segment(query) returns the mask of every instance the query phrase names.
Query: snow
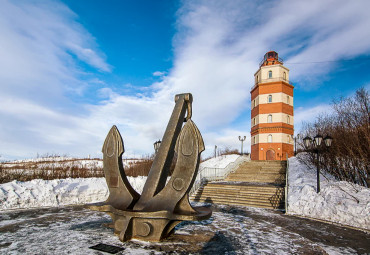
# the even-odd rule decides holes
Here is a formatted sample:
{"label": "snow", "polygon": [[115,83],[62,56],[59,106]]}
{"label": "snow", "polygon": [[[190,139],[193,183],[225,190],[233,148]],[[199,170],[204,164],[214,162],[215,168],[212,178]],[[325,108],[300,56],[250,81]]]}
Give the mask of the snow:
{"label": "snow", "polygon": [[[105,178],[67,178],[69,179],[45,180],[37,179],[25,182],[14,181],[0,185],[0,210],[41,207],[56,207],[66,205],[73,205],[100,202],[106,200],[109,194]],[[199,167],[212,167],[223,168],[237,159],[240,155],[226,155],[210,159],[202,163]],[[128,177],[130,184],[138,193],[142,192],[147,177],[140,176],[138,177]],[[99,160],[86,160],[70,159],[72,164],[85,165],[93,163],[91,162],[100,163]],[[68,160],[67,158],[57,157],[57,162],[52,161],[48,164],[58,164],[58,161]],[[123,160],[123,164],[132,164],[136,160]],[[39,158],[34,160],[38,162],[44,162]],[[32,160],[25,160],[24,162],[35,162]],[[15,164],[20,162],[11,162]],[[49,160],[51,158],[44,158]]]}
{"label": "snow", "polygon": [[[356,244],[349,243],[348,236],[344,240],[337,240],[337,233],[330,231],[322,231],[317,225],[305,224],[309,221],[300,219],[293,222],[280,213],[270,210],[242,207],[216,206],[213,210],[213,214],[210,219],[202,221],[185,221],[176,226],[174,234],[161,242],[146,242],[135,240],[123,243],[113,234],[113,230],[103,225],[111,222],[110,216],[104,213],[89,210],[77,207],[66,207],[4,212],[0,214],[0,220],[4,223],[4,227],[0,229],[0,249],[2,254],[104,254],[88,248],[92,246],[101,243],[122,247],[126,250],[117,254],[271,254],[327,254],[349,254],[364,253],[364,249],[353,249]],[[311,240],[312,232],[325,243]]]}
{"label": "snow", "polygon": [[236,154],[232,154],[230,155],[224,155],[209,159],[205,161],[200,164],[200,168],[206,168],[204,167],[213,168],[224,168],[231,163],[237,161],[235,160],[241,156]]}
{"label": "snow", "polygon": [[[162,250],[179,254],[200,252],[207,254],[221,253],[226,254],[313,254],[323,254],[323,250],[329,254],[353,254],[358,252],[355,245],[349,246],[350,240],[342,244],[341,235],[355,230],[343,230],[337,227],[319,227],[321,223],[316,223],[290,216],[271,210],[248,207],[218,205],[210,219],[199,222],[183,222],[176,227],[174,235],[160,243],[148,243],[135,240],[131,242],[121,243],[111,230],[101,224],[110,222],[110,217],[104,213],[92,211],[78,207],[63,207],[67,205],[76,205],[105,201],[109,193],[105,178],[79,178],[75,179],[43,180],[38,179],[27,182],[14,181],[0,185],[0,253],[11,254],[16,253],[29,254],[42,253],[69,254],[103,254],[87,248],[100,242],[126,248],[121,254],[163,254]],[[290,214],[326,220],[356,227],[370,229],[370,190],[350,183],[337,181],[331,176],[321,177],[321,192],[316,194],[316,170],[305,166],[292,157],[289,161],[289,180],[288,213]],[[235,161],[240,155],[228,155],[211,159],[202,163],[200,167],[213,167],[222,168]],[[147,177],[128,177],[129,182],[137,192],[141,193]],[[321,237],[322,242],[314,241],[311,236]],[[38,208],[30,210],[14,210],[22,208]],[[335,245],[331,242],[340,237]]]}
{"label": "snow", "polygon": [[[360,228],[370,229],[370,189],[346,182],[340,181],[336,181],[332,176],[321,176],[321,191],[318,195],[316,192],[316,170],[308,167],[300,163],[297,158],[289,158],[289,177],[288,214],[297,215],[325,220]],[[106,183],[105,178],[78,178],[76,179],[40,180],[39,179],[26,182],[15,181],[3,184],[0,184],[0,210],[5,210],[21,208],[46,207],[56,207],[66,205],[72,205],[100,202],[105,201],[109,193]],[[228,155],[210,159],[200,164],[200,168],[223,168],[237,159],[240,155]],[[139,193],[141,193],[147,177],[128,177],[128,179],[135,190]]]}
{"label": "snow", "polygon": [[[24,182],[14,181],[0,185],[0,210],[14,209],[19,208],[48,207],[56,207],[66,205],[92,203],[105,201],[109,195],[109,191],[106,184],[105,178],[67,178],[69,179],[45,180],[35,179],[35,180]],[[138,177],[127,177],[132,186],[137,192],[141,193],[147,177],[140,176]]]}
{"label": "snow", "polygon": [[351,183],[343,181],[338,181],[333,177],[327,174],[320,176],[320,193],[316,193],[316,169],[308,167],[300,162],[294,157],[289,159],[289,180],[288,203],[288,213],[291,214],[314,218],[337,223],[370,230],[370,189]]}

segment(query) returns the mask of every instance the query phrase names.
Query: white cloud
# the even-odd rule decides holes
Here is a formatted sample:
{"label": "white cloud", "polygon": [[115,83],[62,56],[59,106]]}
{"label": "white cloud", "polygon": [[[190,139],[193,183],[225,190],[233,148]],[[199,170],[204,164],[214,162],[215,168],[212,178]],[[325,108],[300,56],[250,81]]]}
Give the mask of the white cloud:
{"label": "white cloud", "polygon": [[328,114],[332,112],[332,106],[328,104],[322,104],[308,108],[297,108],[295,109],[294,118],[295,132],[298,133],[302,127],[303,122],[311,122],[315,121],[316,117],[317,117],[324,114]]}
{"label": "white cloud", "polygon": [[159,76],[160,77],[165,75],[166,73],[167,72],[155,71],[153,74],[153,76]]}
{"label": "white cloud", "polygon": [[[76,16],[63,4],[57,2],[37,3],[4,1],[0,13],[0,48],[1,106],[0,115],[2,119],[0,138],[9,150],[0,153],[18,157],[35,155],[36,153],[55,152],[77,155],[98,154],[105,136],[111,125],[116,124],[124,138],[127,155],[149,153],[153,151],[153,142],[162,136],[174,105],[173,97],[177,93],[191,92],[194,96],[193,119],[202,132],[209,154],[212,154],[214,145],[239,148],[240,142],[236,139],[240,135],[248,135],[244,148],[249,150],[249,119],[243,128],[235,127],[235,120],[243,116],[248,119],[250,89],[253,85],[253,76],[264,53],[269,50],[276,50],[289,62],[299,62],[354,57],[369,52],[370,38],[367,31],[370,26],[370,17],[367,13],[369,3],[365,1],[315,1],[309,3],[298,1],[277,1],[260,4],[250,1],[185,1],[177,14],[177,33],[174,38],[174,66],[167,74],[157,71],[152,75],[161,76],[162,80],[143,90],[143,94],[128,96],[115,92],[105,83],[95,93],[103,99],[97,105],[79,104],[64,95],[76,91],[82,95],[89,85],[79,78],[84,72],[73,59],[71,54],[100,71],[109,72],[112,68],[98,48],[94,39],[82,26],[75,21]],[[331,71],[334,65],[330,64],[314,68],[309,65],[288,65],[292,79],[300,80],[307,87],[312,86],[301,78],[306,79],[324,75]],[[296,109],[295,123],[312,117],[327,106],[322,105],[307,109]]]}

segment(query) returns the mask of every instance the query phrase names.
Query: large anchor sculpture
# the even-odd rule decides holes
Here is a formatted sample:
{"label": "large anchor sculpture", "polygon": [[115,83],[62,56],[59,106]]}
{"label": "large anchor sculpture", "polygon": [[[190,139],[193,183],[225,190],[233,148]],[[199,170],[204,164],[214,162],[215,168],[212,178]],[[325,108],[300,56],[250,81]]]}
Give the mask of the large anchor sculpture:
{"label": "large anchor sculpture", "polygon": [[[159,241],[169,235],[177,224],[185,220],[201,220],[208,219],[212,213],[210,209],[205,207],[192,207],[189,201],[189,192],[195,180],[198,170],[201,153],[204,149],[203,139],[198,129],[191,119],[192,113],[192,95],[188,93],[175,95],[175,106],[158,151],[155,157],[141,196],[132,188],[125,174],[122,163],[122,156],[124,149],[122,138],[116,126],[112,127],[106,138],[102,149],[103,155],[103,166],[106,180],[110,194],[107,200],[103,203],[88,206],[93,210],[107,212],[113,220],[114,233],[118,235],[121,241],[126,241],[133,238],[148,241]],[[177,155],[175,168],[166,186],[166,182],[175,151]],[[182,127],[183,121],[187,123]]]}

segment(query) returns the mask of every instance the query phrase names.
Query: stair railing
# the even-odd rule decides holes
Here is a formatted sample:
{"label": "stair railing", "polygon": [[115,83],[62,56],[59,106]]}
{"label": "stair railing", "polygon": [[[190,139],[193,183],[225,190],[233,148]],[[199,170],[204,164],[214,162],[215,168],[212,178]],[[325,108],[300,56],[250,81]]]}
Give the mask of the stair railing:
{"label": "stair railing", "polygon": [[241,164],[246,161],[250,160],[250,156],[249,155],[245,155],[243,156],[239,156],[234,162],[230,162],[225,168],[218,168],[202,167],[200,164],[199,170],[192,188],[189,193],[189,195],[191,195],[197,190],[201,187],[204,182],[213,181],[223,180],[232,172],[236,170],[239,166]]}
{"label": "stair railing", "polygon": [[288,211],[288,196],[289,182],[288,178],[289,176],[289,172],[288,174],[289,168],[289,160],[288,153],[286,153],[286,158],[287,162],[286,169],[286,175],[285,179],[286,183],[285,186],[285,212],[287,215]]}

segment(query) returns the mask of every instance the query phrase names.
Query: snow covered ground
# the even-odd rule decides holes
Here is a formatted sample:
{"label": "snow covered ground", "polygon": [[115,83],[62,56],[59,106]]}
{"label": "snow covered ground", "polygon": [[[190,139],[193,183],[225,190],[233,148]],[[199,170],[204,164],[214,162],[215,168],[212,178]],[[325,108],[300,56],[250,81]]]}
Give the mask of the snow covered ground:
{"label": "snow covered ground", "polygon": [[[38,179],[26,182],[14,181],[0,185],[0,210],[27,208],[44,207],[53,207],[67,205],[92,203],[104,201],[106,200],[109,194],[108,188],[106,184],[105,178],[75,178],[77,179],[67,178],[69,179],[43,180]],[[237,159],[240,155],[229,155],[225,156],[221,156],[215,159],[211,159],[201,163],[200,167],[205,167],[203,166],[221,168],[226,166]],[[138,177],[128,177],[128,179],[134,189],[139,193],[141,193],[147,177],[140,176]]]}
{"label": "snow covered ground", "polygon": [[235,161],[241,155],[234,154],[230,154],[232,155],[222,155],[215,158],[211,158],[205,161],[200,164],[200,168],[206,168],[204,167],[213,168],[223,168],[227,167],[227,165]]}
{"label": "snow covered ground", "polygon": [[321,175],[320,180],[320,193],[316,193],[316,168],[310,168],[303,164],[301,164],[297,158],[294,157],[289,159],[289,177],[288,214],[300,215],[309,217],[338,223],[351,226],[370,230],[370,189],[358,185],[343,181],[336,181],[333,177],[326,174],[325,177]]}
{"label": "snow covered ground", "polygon": [[[309,168],[302,164],[295,158],[291,158],[289,161],[290,166],[289,173],[288,213],[335,222],[342,224],[361,228],[370,229],[370,189],[366,188],[346,182],[340,182],[336,181],[330,176],[326,178],[321,177],[321,191],[318,195],[316,192],[316,170]],[[80,179],[38,180],[34,180],[27,182],[14,181],[0,185],[0,210],[39,207],[53,207],[66,205],[91,203],[105,201],[108,195],[108,189],[104,178],[78,178]],[[235,161],[240,155],[228,155],[210,159],[202,163],[200,167],[213,167],[220,168],[225,167],[230,163]],[[136,191],[141,193],[147,177],[129,177],[129,181]]]}
{"label": "snow covered ground", "polygon": [[[212,217],[202,222],[183,222],[176,227],[175,234],[160,243],[151,243],[136,241],[121,243],[111,230],[101,224],[110,222],[110,217],[104,213],[87,210],[80,206],[64,207],[66,205],[91,203],[105,200],[109,194],[104,177],[80,179],[40,180],[21,182],[14,181],[0,185],[0,254],[50,254],[103,254],[87,248],[99,243],[112,244],[126,249],[119,254],[162,254],[169,253],[180,254],[184,253],[205,254],[336,254],[364,254],[370,251],[370,246],[366,242],[370,235],[360,231],[345,229],[324,223],[311,221],[283,214],[277,211],[245,207],[215,206]],[[343,182],[338,182],[329,177],[329,181],[322,177],[322,191],[317,195],[315,191],[315,169],[309,169],[293,158],[290,161],[289,213],[328,220],[363,228],[369,228],[369,220],[370,194],[368,189]],[[230,155],[203,162],[201,167],[224,167],[237,159],[238,155]],[[129,177],[130,183],[140,194],[147,177]],[[23,208],[33,208],[32,210],[13,210]]]}
{"label": "snow covered ground", "polygon": [[[78,178],[74,179],[68,178],[69,179],[47,180],[42,180],[38,179],[26,182],[14,181],[0,185],[0,210],[24,208],[45,207],[55,207],[64,205],[81,204],[91,203],[105,201],[109,194],[108,188],[106,184],[105,178]],[[147,177],[128,177],[129,180],[132,186],[136,191],[141,192],[145,183]]]}
{"label": "snow covered ground", "polygon": [[176,226],[174,234],[161,242],[152,243],[135,240],[123,243],[113,234],[113,230],[104,225],[112,221],[106,213],[87,210],[80,206],[25,210],[0,212],[0,254],[97,254],[101,255],[104,253],[88,249],[92,246],[101,243],[117,246],[124,248],[119,254],[250,254],[277,254],[281,255],[300,254],[330,255],[345,254],[365,254],[370,251],[370,246],[366,241],[367,235],[363,232],[349,229],[345,231],[340,227],[285,215],[277,211],[246,207],[217,206],[212,208],[213,214],[210,219],[198,222],[194,221],[185,221]]}

